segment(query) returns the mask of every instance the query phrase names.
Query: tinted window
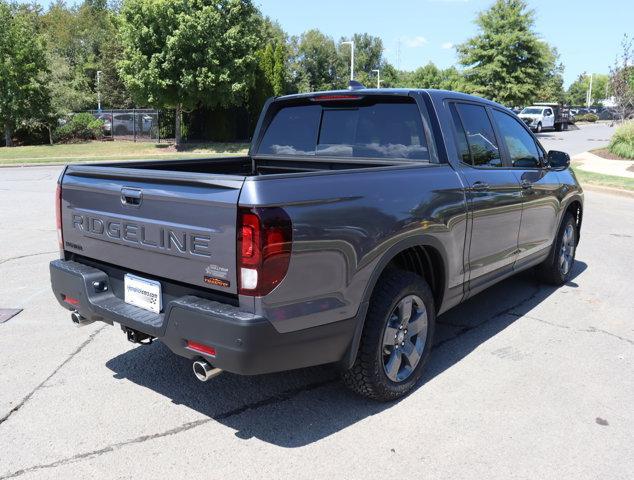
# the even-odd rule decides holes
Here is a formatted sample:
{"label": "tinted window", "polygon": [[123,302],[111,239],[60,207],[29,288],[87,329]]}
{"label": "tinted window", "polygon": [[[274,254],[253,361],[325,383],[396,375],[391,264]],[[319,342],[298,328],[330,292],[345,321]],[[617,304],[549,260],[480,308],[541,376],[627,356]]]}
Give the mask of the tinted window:
{"label": "tinted window", "polygon": [[258,153],[263,154],[290,155],[315,155],[320,156],[430,159],[419,110],[415,103],[376,103],[371,105],[349,106],[313,105],[307,106],[284,107],[279,110],[271,122],[264,135]]}
{"label": "tinted window", "polygon": [[466,135],[471,155],[472,165],[477,166],[502,167],[502,163],[494,132],[484,107],[476,105],[458,103],[456,106],[461,118],[464,131]]}
{"label": "tinted window", "polygon": [[462,125],[461,120],[457,112],[454,104],[450,104],[450,109],[455,129],[456,135],[458,153],[461,161],[468,164],[472,163],[471,157],[467,140],[465,132]]}
{"label": "tinted window", "polygon": [[293,106],[280,109],[266,130],[258,153],[267,154],[300,155],[314,155],[321,112],[321,107],[317,104],[307,106]]}
{"label": "tinted window", "polygon": [[509,115],[497,110],[493,110],[493,116],[497,125],[503,140],[509,152],[511,162],[514,167],[528,168],[540,166],[539,157],[539,151],[532,136],[525,130],[517,120]]}

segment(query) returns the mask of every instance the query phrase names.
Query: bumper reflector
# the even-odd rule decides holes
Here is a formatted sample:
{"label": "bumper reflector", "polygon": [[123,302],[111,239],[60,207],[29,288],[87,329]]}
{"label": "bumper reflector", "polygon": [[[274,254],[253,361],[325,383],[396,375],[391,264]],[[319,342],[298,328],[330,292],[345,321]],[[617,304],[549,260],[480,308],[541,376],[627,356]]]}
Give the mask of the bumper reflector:
{"label": "bumper reflector", "polygon": [[78,299],[64,295],[63,296],[63,301],[71,305],[79,305],[80,303],[79,299]]}
{"label": "bumper reflector", "polygon": [[195,350],[208,355],[214,356],[216,355],[216,351],[214,347],[207,346],[196,342],[190,341],[188,339],[187,343],[187,347],[193,350]]}

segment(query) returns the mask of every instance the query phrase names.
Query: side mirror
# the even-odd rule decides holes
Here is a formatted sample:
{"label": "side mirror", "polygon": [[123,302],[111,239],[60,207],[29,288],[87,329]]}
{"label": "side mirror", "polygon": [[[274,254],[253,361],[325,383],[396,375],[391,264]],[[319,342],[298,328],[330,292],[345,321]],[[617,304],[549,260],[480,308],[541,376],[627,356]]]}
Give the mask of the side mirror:
{"label": "side mirror", "polygon": [[551,150],[547,154],[547,159],[548,163],[551,167],[557,169],[562,168],[568,168],[570,165],[570,156],[566,153],[561,151]]}

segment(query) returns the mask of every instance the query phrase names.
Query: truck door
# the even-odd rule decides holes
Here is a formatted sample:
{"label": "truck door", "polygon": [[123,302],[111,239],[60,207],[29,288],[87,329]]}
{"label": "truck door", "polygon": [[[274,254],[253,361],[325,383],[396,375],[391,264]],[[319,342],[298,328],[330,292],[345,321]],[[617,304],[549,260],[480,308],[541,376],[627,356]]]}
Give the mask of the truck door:
{"label": "truck door", "polygon": [[501,110],[493,109],[493,117],[501,138],[502,148],[506,149],[514,173],[522,188],[523,210],[518,242],[518,264],[525,259],[529,261],[532,256],[537,256],[550,248],[557,230],[557,222],[560,203],[557,195],[560,185],[557,173],[546,166],[543,151],[526,128],[514,118]]}
{"label": "truck door", "polygon": [[468,250],[469,268],[469,285],[471,290],[481,289],[501,275],[511,270],[517,257],[517,238],[521,221],[522,199],[519,183],[513,171],[504,165],[492,124],[485,106],[473,103],[456,102],[450,105],[461,163],[461,173],[467,185],[467,199],[471,224],[471,236]]}
{"label": "truck door", "polygon": [[544,111],[543,118],[543,122],[542,126],[546,128],[554,128],[555,118],[553,111],[551,108],[545,108]]}

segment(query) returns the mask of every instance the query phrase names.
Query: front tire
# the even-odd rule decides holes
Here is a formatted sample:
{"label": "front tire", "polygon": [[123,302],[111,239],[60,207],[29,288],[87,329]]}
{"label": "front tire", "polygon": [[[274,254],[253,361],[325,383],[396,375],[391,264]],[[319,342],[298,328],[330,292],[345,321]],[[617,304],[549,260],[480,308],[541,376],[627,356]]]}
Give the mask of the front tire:
{"label": "front tire", "polygon": [[423,278],[411,272],[391,268],[380,277],[372,296],[355,362],[351,368],[343,372],[342,379],[347,386],[357,393],[377,401],[388,401],[401,397],[411,390],[421,377],[431,351],[435,322],[435,307],[431,290]]}
{"label": "front tire", "polygon": [[564,284],[570,280],[575,260],[576,249],[578,237],[577,225],[574,216],[569,212],[565,214],[564,219],[558,232],[554,247],[554,249],[548,257],[538,268],[540,275],[545,282],[553,285],[560,286]]}
{"label": "front tire", "polygon": [[542,124],[543,123],[539,122],[536,127],[536,133],[541,133],[542,129]]}

